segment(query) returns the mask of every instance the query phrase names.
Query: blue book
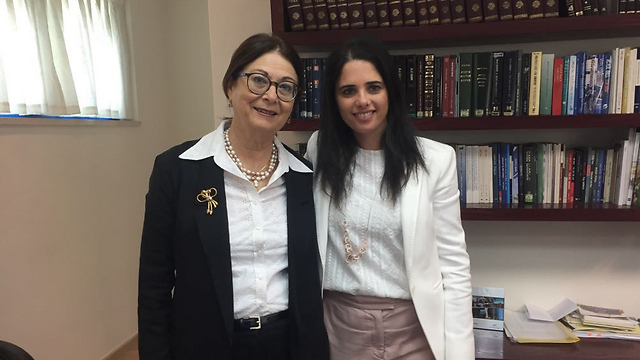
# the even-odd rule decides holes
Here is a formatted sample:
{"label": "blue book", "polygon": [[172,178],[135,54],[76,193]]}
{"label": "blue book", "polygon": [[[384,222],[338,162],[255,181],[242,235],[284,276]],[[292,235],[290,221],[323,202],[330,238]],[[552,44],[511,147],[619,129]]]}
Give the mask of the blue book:
{"label": "blue book", "polygon": [[510,194],[511,186],[511,178],[510,171],[511,167],[510,162],[511,162],[510,149],[510,144],[501,144],[502,166],[503,164],[502,179],[502,199],[504,204],[511,204],[511,192]]}
{"label": "blue book", "polygon": [[511,193],[511,202],[515,204],[519,203],[519,175],[518,170],[520,165],[519,152],[520,146],[516,144],[511,146],[511,156],[513,160],[512,162],[513,166],[512,170]]}
{"label": "blue book", "polygon": [[570,60],[570,56],[564,56],[563,77],[563,83],[562,92],[563,90],[562,100],[561,115],[567,115],[567,108],[568,96],[569,82]]}
{"label": "blue book", "polygon": [[467,201],[466,196],[466,145],[457,145],[456,148],[457,168],[458,178],[458,184],[460,192],[460,200],[461,204],[466,204]]}
{"label": "blue book", "polygon": [[603,203],[604,183],[605,172],[606,166],[606,156],[607,150],[598,150],[598,160],[597,177],[596,200],[597,203]]}
{"label": "blue book", "polygon": [[596,114],[602,114],[604,93],[603,95],[604,82],[605,61],[605,54],[603,53],[597,55],[597,62],[596,73],[594,77],[595,81],[594,85],[594,99],[595,97],[594,112]]}
{"label": "blue book", "polygon": [[603,78],[602,97],[602,101],[601,114],[608,114],[610,110],[609,109],[609,105],[611,89],[612,60],[612,53],[604,53],[604,69]]}
{"label": "blue book", "polygon": [[576,54],[576,86],[575,95],[574,114],[583,114],[584,98],[585,71],[586,54],[585,50]]}
{"label": "blue book", "polygon": [[322,71],[322,67],[323,59],[315,58],[312,61],[312,68],[313,90],[312,95],[313,103],[312,114],[313,118],[320,118],[321,108],[321,95],[322,91],[321,87]]}
{"label": "blue book", "polygon": [[495,143],[491,145],[492,151],[492,173],[493,195],[493,204],[500,204],[500,195],[499,197],[500,189],[500,145]]}

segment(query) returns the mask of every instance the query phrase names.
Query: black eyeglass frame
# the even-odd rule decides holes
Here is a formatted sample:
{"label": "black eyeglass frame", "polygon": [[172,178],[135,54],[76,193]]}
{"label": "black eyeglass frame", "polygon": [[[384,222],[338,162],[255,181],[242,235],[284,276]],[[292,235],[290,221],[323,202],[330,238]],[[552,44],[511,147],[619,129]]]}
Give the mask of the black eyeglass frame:
{"label": "black eyeglass frame", "polygon": [[[238,74],[238,77],[246,77],[247,81],[247,87],[253,94],[258,95],[262,95],[269,91],[272,85],[275,85],[276,93],[278,99],[284,102],[293,102],[298,94],[299,87],[295,82],[288,80],[277,82],[272,80],[264,74],[260,72],[242,72]],[[259,75],[264,77],[270,82],[268,88],[267,86],[263,92],[257,92],[253,90],[249,84],[249,78],[253,75]],[[286,100],[282,99],[278,89],[280,88],[277,86],[283,83],[288,83],[292,84],[294,89],[293,96],[290,100]]]}

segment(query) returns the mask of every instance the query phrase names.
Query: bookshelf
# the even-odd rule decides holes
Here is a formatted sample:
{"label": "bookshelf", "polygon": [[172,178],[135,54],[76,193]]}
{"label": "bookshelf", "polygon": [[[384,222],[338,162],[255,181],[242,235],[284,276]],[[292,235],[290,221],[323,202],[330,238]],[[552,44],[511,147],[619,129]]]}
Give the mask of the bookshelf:
{"label": "bookshelf", "polygon": [[[524,130],[529,129],[533,130],[556,129],[614,128],[621,128],[640,127],[640,114],[617,114],[615,115],[582,115],[560,116],[538,116],[486,117],[479,118],[475,117],[465,118],[421,118],[413,120],[418,131],[457,131],[480,130]],[[312,119],[292,119],[290,124],[286,124],[281,131],[316,131],[319,127],[320,118]]]}
{"label": "bookshelf", "polygon": [[[553,18],[457,24],[447,24],[346,30],[304,31],[294,32],[288,31],[288,20],[283,0],[271,0],[272,31],[296,47],[301,53],[308,52],[328,51],[348,38],[364,34],[373,35],[392,49],[455,47],[475,45],[492,45],[510,43],[544,42],[566,40],[613,39],[640,35],[640,14],[611,15]],[[419,131],[440,132],[459,132],[468,136],[468,131],[490,131],[531,130],[544,133],[559,129],[601,129],[611,131],[640,126],[640,114],[599,115],[482,117],[458,118],[416,118],[413,123]],[[573,205],[523,205],[463,204],[461,208],[462,220],[487,221],[578,221],[599,222],[603,221],[640,222],[640,206],[619,206],[612,204],[577,204]],[[307,119],[294,119],[281,130],[292,132],[308,132],[318,130],[321,118]]]}

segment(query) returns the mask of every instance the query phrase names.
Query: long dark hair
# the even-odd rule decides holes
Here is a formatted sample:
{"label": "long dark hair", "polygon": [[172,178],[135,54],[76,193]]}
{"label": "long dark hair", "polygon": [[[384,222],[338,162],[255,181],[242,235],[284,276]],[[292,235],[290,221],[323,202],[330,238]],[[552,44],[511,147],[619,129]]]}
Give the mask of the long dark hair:
{"label": "long dark hair", "polygon": [[393,71],[394,67],[392,58],[385,47],[373,37],[365,36],[348,40],[330,54],[325,63],[322,106],[323,110],[318,142],[318,154],[315,172],[324,190],[329,191],[334,200],[339,204],[343,201],[352,185],[352,177],[358,145],[352,130],[343,120],[340,114],[336,98],[336,87],[345,63],[354,60],[361,60],[369,62],[374,66],[381,76],[388,92],[388,103],[387,126],[381,140],[381,146],[384,153],[385,168],[380,189],[381,196],[389,196],[395,203],[413,173],[420,167],[427,169],[416,140],[414,126],[408,115],[408,110],[405,98],[404,86]]}
{"label": "long dark hair", "polygon": [[[238,78],[238,74],[249,64],[258,58],[265,54],[276,51],[289,61],[293,67],[298,78],[298,82],[302,81],[303,75],[303,63],[295,49],[281,38],[277,36],[264,33],[260,33],[251,36],[241,43],[232,56],[228,67],[222,81],[223,90],[228,99],[228,91],[232,82]],[[305,84],[298,84],[299,88]],[[298,101],[299,97],[297,95],[295,101]]]}

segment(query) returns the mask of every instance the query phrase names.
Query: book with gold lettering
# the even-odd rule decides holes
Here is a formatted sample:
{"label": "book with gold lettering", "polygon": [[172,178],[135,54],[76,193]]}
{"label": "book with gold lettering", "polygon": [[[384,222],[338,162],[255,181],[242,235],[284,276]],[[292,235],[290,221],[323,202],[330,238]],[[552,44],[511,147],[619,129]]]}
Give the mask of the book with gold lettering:
{"label": "book with gold lettering", "polygon": [[345,30],[350,28],[347,0],[336,0],[337,4],[338,22],[339,20],[340,29]]}
{"label": "book with gold lettering", "polygon": [[452,22],[455,23],[466,23],[467,21],[466,16],[465,5],[465,1],[463,0],[451,0],[452,16]]}
{"label": "book with gold lettering", "polygon": [[544,17],[558,17],[559,15],[559,7],[558,0],[545,0],[544,3]]}
{"label": "book with gold lettering", "polygon": [[[544,10],[542,2],[542,0],[527,0],[529,1],[528,6],[528,15],[529,19],[533,19],[540,18],[544,17]],[[577,0],[575,1],[579,1],[581,0]]]}
{"label": "book with gold lettering", "polygon": [[439,20],[440,24],[448,24],[452,22],[451,9],[451,7],[450,0],[438,0]]}
{"label": "book with gold lettering", "polygon": [[402,5],[401,0],[390,0],[388,4],[389,6],[390,21],[392,27],[403,26],[403,24]]}
{"label": "book with gold lettering", "polygon": [[415,4],[415,0],[402,0],[403,25],[410,26],[417,25],[416,8]]}
{"label": "book with gold lettering", "polygon": [[304,19],[305,30],[318,30],[317,22],[315,17],[314,4],[314,0],[301,0],[302,12]]}
{"label": "book with gold lettering", "polygon": [[378,27],[378,21],[376,9],[376,0],[363,0],[363,7],[365,22],[365,28],[374,28]]}
{"label": "book with gold lettering", "polygon": [[497,0],[499,5],[499,17],[500,21],[511,20],[513,20],[514,16],[513,18],[512,1],[510,0]]}
{"label": "book with gold lettering", "polygon": [[483,21],[483,17],[482,0],[466,0],[466,5],[467,19],[469,23],[475,23]]}
{"label": "book with gold lettering", "polygon": [[498,5],[498,0],[483,0],[483,16],[484,22],[488,22],[497,21],[499,20]]}
{"label": "book with gold lettering", "polygon": [[349,16],[349,20],[350,28],[352,29],[365,28],[364,17],[363,4],[362,0],[347,0],[347,9]]}
{"label": "book with gold lettering", "polygon": [[330,29],[335,30],[340,29],[340,24],[338,16],[337,5],[337,1],[335,0],[327,0],[327,11],[329,19]]}
{"label": "book with gold lettering", "polygon": [[317,23],[319,30],[329,30],[330,28],[329,21],[329,17],[326,0],[314,0],[314,10]]}
{"label": "book with gold lettering", "polygon": [[287,0],[286,3],[288,16],[291,30],[294,31],[301,31],[305,29],[303,20],[302,9],[300,2],[300,0]]}
{"label": "book with gold lettering", "polygon": [[427,0],[428,14],[429,20],[429,24],[438,24],[440,23],[439,12],[439,4],[438,0]]}
{"label": "book with gold lettering", "polygon": [[417,20],[418,25],[428,25],[429,23],[429,17],[427,0],[416,0],[416,4]]}
{"label": "book with gold lettering", "polygon": [[528,19],[528,13],[527,2],[524,0],[513,0],[513,17],[515,20]]}
{"label": "book with gold lettering", "polygon": [[389,8],[388,1],[386,0],[376,0],[376,10],[378,22],[378,27],[389,27],[390,25]]}

